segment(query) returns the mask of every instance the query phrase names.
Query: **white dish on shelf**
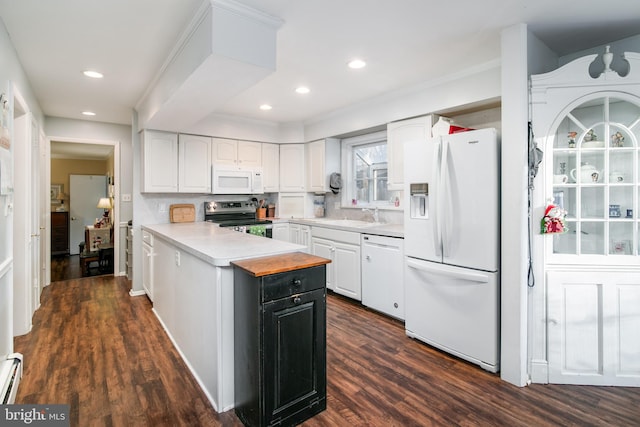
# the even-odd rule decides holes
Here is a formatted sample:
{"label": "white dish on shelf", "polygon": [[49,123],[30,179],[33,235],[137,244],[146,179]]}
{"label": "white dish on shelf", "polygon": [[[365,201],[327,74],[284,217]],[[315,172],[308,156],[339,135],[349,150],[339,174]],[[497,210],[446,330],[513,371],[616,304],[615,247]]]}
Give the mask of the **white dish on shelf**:
{"label": "white dish on shelf", "polygon": [[582,148],[603,148],[604,146],[604,141],[583,141],[581,145]]}

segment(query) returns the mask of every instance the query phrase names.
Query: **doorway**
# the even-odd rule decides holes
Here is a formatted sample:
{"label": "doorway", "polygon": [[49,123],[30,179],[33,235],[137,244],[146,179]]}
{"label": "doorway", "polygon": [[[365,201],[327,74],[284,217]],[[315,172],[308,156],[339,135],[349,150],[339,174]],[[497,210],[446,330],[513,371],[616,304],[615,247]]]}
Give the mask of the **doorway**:
{"label": "doorway", "polygon": [[[118,255],[119,251],[117,191],[115,183],[119,181],[118,172],[119,168],[118,143],[110,141],[71,140],[62,138],[50,138],[50,183],[52,190],[56,189],[63,193],[58,202],[52,199],[51,212],[56,215],[61,212],[68,217],[67,224],[68,248],[65,253],[50,250],[50,282],[80,278],[89,274],[101,274],[97,263],[89,263],[86,270],[80,254],[81,248],[80,243],[84,241],[84,230],[86,225],[93,225],[95,219],[103,215],[103,210],[97,208],[98,199],[110,196],[112,204],[111,216],[114,229],[112,236],[113,250],[112,271],[118,274]],[[94,184],[86,197],[79,198],[78,194],[87,194],[86,182]]]}

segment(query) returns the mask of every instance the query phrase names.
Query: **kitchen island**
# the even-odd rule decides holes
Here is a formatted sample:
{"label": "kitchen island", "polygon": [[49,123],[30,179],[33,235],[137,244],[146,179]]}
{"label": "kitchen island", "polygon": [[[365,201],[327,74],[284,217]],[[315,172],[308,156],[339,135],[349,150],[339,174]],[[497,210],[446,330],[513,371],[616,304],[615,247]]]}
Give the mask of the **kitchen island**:
{"label": "kitchen island", "polygon": [[143,225],[141,229],[153,235],[153,310],[180,354],[216,410],[221,413],[234,407],[234,286],[233,269],[229,262],[240,260],[299,251],[303,246],[238,232],[205,222],[188,223]]}

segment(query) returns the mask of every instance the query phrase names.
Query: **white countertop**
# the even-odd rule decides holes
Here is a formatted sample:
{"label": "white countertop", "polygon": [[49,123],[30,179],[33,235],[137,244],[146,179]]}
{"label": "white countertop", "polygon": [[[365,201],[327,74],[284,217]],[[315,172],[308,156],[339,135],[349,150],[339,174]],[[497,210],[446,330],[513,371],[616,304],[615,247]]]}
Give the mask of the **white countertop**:
{"label": "white countertop", "polygon": [[367,234],[404,238],[404,226],[401,224],[395,224],[377,223],[355,220],[327,218],[307,218],[303,219],[289,219],[288,221],[292,223],[324,227]]}
{"label": "white countertop", "polygon": [[306,246],[266,238],[219,227],[215,224],[207,222],[194,222],[192,223],[177,223],[146,225],[141,225],[142,229],[153,233],[155,237],[161,238],[197,257],[215,266],[229,266],[231,261],[306,250]]}

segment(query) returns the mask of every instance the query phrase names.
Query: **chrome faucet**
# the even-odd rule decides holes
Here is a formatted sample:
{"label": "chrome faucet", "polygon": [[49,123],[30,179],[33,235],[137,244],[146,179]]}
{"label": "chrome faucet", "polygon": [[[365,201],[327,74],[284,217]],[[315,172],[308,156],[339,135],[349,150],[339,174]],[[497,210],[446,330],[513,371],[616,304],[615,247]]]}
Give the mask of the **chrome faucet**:
{"label": "chrome faucet", "polygon": [[373,211],[369,209],[363,208],[362,211],[365,212],[371,213],[373,217],[374,221],[374,222],[378,223],[379,221],[379,212],[378,207],[375,207]]}

